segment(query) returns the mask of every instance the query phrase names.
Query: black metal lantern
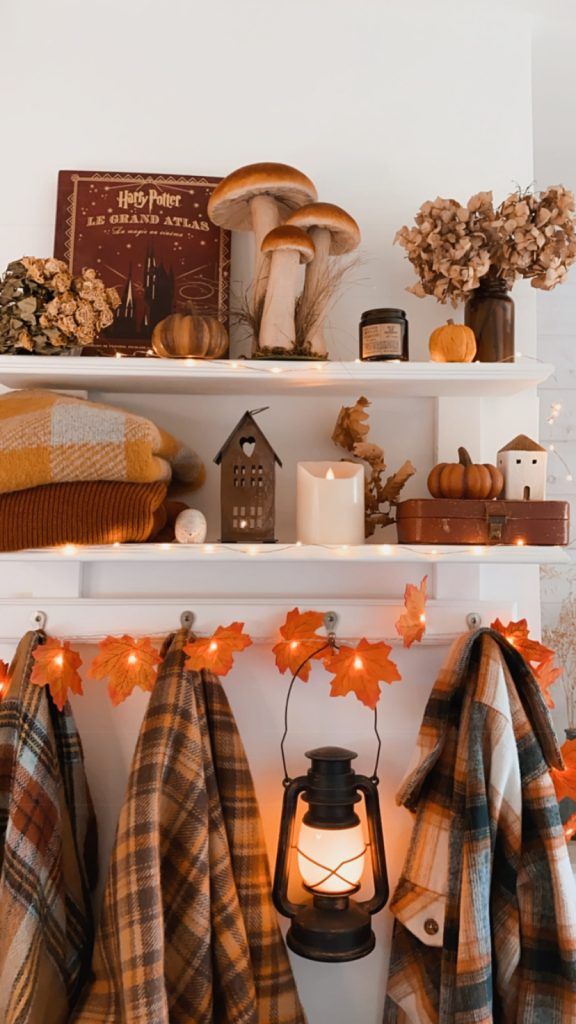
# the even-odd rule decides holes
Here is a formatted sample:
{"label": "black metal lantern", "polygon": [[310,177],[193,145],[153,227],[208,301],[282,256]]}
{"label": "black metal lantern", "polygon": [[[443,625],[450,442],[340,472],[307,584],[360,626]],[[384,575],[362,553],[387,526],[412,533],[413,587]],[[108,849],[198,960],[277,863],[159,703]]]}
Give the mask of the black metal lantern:
{"label": "black metal lantern", "polygon": [[[376,943],[370,917],[383,908],[388,898],[389,891],[376,778],[357,775],[350,764],[357,755],[352,751],[337,747],[323,747],[305,753],[312,763],[306,775],[290,780],[286,778],[273,893],[277,911],[292,919],[286,942],[295,953],[312,960],[335,962],[358,959],[370,953]],[[290,862],[294,850],[305,891],[311,894],[311,900],[301,904],[292,902],[288,897]],[[374,892],[371,898],[361,902],[351,898],[359,891],[367,854],[371,858]],[[369,837],[367,842],[355,806],[364,796]],[[300,825],[298,840],[294,842],[299,797],[309,806]]]}

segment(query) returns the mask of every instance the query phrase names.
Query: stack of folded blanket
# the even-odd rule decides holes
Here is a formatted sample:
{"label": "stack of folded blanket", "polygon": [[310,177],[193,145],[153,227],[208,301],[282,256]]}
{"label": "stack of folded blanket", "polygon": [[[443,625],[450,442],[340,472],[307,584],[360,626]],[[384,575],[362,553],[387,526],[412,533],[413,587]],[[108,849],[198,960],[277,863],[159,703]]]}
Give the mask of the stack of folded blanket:
{"label": "stack of folded blanket", "polygon": [[166,495],[172,476],[194,489],[204,482],[204,468],[199,456],[149,420],[116,408],[50,392],[20,391],[0,396],[0,550],[7,551],[69,543],[100,544],[147,541],[164,529],[167,520]]}

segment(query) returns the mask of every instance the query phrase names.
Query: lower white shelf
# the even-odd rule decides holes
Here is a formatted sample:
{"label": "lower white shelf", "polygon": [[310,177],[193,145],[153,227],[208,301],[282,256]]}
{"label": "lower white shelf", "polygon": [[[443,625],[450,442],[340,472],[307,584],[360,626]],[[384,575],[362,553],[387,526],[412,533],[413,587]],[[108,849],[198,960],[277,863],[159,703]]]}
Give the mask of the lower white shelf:
{"label": "lower white shelf", "polygon": [[313,546],[294,544],[219,544],[183,545],[175,544],[131,544],[96,546],[67,545],[59,547],[0,553],[0,561],[32,562],[73,561],[94,563],[103,562],[202,562],[237,563],[243,561],[274,563],[348,563],[419,562],[472,564],[476,563],[525,565],[530,564],[562,564],[570,561],[567,549],[561,547],[520,545],[478,546],[375,544],[355,546]]}

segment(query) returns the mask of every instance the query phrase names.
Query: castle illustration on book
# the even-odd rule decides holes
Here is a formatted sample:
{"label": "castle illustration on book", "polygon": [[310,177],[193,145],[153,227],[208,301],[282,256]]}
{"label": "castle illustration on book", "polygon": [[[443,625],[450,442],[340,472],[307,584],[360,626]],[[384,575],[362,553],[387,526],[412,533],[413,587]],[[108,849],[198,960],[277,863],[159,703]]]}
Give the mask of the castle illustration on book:
{"label": "castle illustration on book", "polygon": [[189,308],[199,313],[216,316],[226,324],[228,315],[229,233],[216,228],[207,217],[207,200],[219,178],[71,171],[62,171],[59,175],[55,246],[55,255],[64,260],[75,274],[84,267],[93,267],[109,286],[115,286],[121,299],[114,322],[97,341],[98,350],[140,354],[147,352],[153,328],[162,318],[179,309]]}

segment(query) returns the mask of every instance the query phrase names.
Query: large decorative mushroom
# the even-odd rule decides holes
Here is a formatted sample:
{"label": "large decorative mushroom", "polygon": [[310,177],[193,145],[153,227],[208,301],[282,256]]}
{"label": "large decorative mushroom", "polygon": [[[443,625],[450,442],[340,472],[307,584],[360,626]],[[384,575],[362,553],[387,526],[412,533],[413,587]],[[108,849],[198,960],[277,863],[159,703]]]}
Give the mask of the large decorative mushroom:
{"label": "large decorative mushroom", "polygon": [[317,193],[314,185],[307,176],[289,165],[269,162],[248,165],[237,169],[221,181],[212,192],[208,204],[208,214],[213,223],[221,227],[233,230],[254,231],[256,251],[251,306],[253,311],[258,312],[266,291],[270,260],[262,248],[262,243],[266,235],[283,221],[295,209],[317,199]]}
{"label": "large decorative mushroom", "polygon": [[330,203],[314,202],[299,208],[288,217],[286,224],[307,231],[314,242],[316,253],[314,260],[307,266],[304,289],[301,300],[302,322],[307,325],[305,343],[317,355],[326,355],[326,344],[324,336],[324,321],[331,296],[331,284],[329,262],[329,257],[345,254],[352,251],[358,247],[361,237],[358,225],[354,219],[340,207]]}
{"label": "large decorative mushroom", "polygon": [[270,256],[270,269],[264,304],[259,337],[259,348],[271,351],[275,349],[292,350],[296,342],[295,319],[296,294],[298,285],[298,270],[301,263],[308,263],[314,258],[315,248],[311,238],[300,228],[284,225],[275,228],[267,234],[262,243],[262,252]]}

